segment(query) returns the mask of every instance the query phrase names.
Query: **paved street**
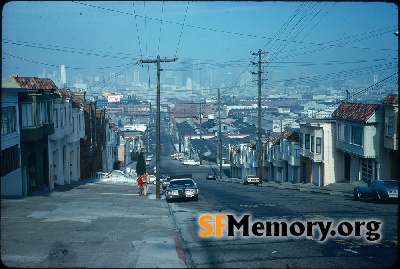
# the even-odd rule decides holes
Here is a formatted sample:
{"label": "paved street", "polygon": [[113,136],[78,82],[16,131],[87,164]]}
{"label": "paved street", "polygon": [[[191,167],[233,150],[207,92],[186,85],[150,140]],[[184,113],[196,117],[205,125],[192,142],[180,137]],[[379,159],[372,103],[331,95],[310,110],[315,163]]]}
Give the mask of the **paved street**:
{"label": "paved street", "polygon": [[[10,267],[59,268],[83,267],[122,268],[178,268],[185,267],[185,259],[167,203],[163,200],[150,199],[138,196],[136,186],[125,183],[103,183],[86,181],[73,186],[59,187],[53,192],[37,192],[32,196],[19,199],[1,199],[1,260],[3,264]],[[155,188],[152,184],[150,188],[150,197],[155,194]]]}

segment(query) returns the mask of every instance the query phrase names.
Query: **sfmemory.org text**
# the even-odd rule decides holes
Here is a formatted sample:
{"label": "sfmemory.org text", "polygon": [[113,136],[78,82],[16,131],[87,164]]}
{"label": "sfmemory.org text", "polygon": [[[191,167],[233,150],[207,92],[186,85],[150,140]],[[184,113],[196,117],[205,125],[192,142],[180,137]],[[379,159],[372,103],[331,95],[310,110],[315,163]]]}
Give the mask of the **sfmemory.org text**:
{"label": "sfmemory.org text", "polygon": [[331,237],[347,237],[364,238],[371,242],[378,241],[381,237],[379,231],[381,227],[381,222],[376,220],[360,221],[342,221],[338,223],[331,221],[297,221],[289,222],[276,220],[272,221],[254,221],[250,219],[250,215],[244,215],[240,218],[227,214],[209,214],[200,216],[198,222],[200,227],[199,236],[204,237],[224,237],[222,236],[233,237],[239,236],[246,237],[286,237],[291,236],[296,238],[304,236],[311,237],[320,236],[319,241],[322,242]]}

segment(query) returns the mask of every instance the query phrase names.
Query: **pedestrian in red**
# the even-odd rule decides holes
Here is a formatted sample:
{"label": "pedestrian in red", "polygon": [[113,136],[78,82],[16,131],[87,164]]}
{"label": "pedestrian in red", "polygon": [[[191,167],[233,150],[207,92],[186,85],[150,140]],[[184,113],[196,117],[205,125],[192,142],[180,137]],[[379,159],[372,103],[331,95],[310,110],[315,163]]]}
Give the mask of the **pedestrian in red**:
{"label": "pedestrian in red", "polygon": [[139,196],[143,196],[143,181],[142,176],[139,176],[137,180],[137,182],[139,190]]}

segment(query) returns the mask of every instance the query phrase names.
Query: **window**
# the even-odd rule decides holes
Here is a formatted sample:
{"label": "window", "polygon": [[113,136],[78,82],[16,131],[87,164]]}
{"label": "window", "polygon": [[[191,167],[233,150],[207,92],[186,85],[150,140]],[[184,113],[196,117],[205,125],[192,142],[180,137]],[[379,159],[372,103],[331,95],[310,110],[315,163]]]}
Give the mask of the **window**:
{"label": "window", "polygon": [[392,137],[393,137],[394,133],[394,118],[395,117],[391,116],[387,118],[387,132],[386,130],[387,136]]}
{"label": "window", "polygon": [[60,125],[61,129],[64,125],[64,108],[61,108],[60,111],[60,120],[61,118]]}
{"label": "window", "polygon": [[70,106],[68,106],[68,111],[69,123],[71,126],[72,122],[72,107]]}
{"label": "window", "polygon": [[72,126],[73,130],[71,131],[75,132],[75,119],[76,118],[72,117]]}
{"label": "window", "polygon": [[362,145],[363,132],[363,128],[360,126],[351,126],[351,143],[352,143],[356,145]]}
{"label": "window", "polygon": [[310,134],[305,134],[305,147],[306,149],[310,149]]}
{"label": "window", "polygon": [[48,121],[46,106],[46,101],[42,101],[44,102],[41,102],[41,114],[42,124],[45,123],[49,122]]}
{"label": "window", "polygon": [[361,180],[365,182],[372,182],[373,178],[373,160],[371,159],[362,159],[362,167],[361,176]]}
{"label": "window", "polygon": [[6,175],[20,167],[20,151],[17,144],[13,146],[8,148],[1,151],[0,161],[1,165],[1,177],[5,176]]}
{"label": "window", "polygon": [[337,127],[337,139],[341,141],[345,140],[344,139],[344,131],[343,126],[342,124],[338,124]]}
{"label": "window", "polygon": [[64,126],[68,124],[67,119],[67,108],[65,108],[67,107],[63,108],[63,113],[62,115],[63,119],[63,126]]}
{"label": "window", "polygon": [[81,130],[81,118],[79,114],[78,117],[78,129],[77,127],[79,133]]}
{"label": "window", "polygon": [[51,100],[47,101],[48,110],[47,111],[48,115],[49,113],[48,122],[51,123],[53,122],[53,102],[54,101]]}
{"label": "window", "polygon": [[7,107],[3,107],[1,110],[2,126],[2,130],[1,134],[4,135],[6,135],[17,131],[16,120],[16,107],[14,106],[11,106]]}
{"label": "window", "polygon": [[319,137],[317,137],[316,140],[316,153],[321,153],[321,143],[322,139]]}
{"label": "window", "polygon": [[57,109],[53,109],[54,126],[56,128],[60,127],[58,125],[58,111]]}
{"label": "window", "polygon": [[301,133],[299,133],[299,140],[300,148],[303,148],[303,134]]}
{"label": "window", "polygon": [[344,141],[346,142],[350,142],[350,129],[348,125],[345,125],[344,128]]}
{"label": "window", "polygon": [[311,136],[311,152],[314,152],[314,136]]}
{"label": "window", "polygon": [[41,105],[42,102],[38,102],[34,105],[36,105],[36,116],[37,122],[36,120],[37,126],[42,126],[42,120]]}
{"label": "window", "polygon": [[33,107],[33,103],[21,103],[21,114],[22,124],[22,128],[34,127],[34,118]]}

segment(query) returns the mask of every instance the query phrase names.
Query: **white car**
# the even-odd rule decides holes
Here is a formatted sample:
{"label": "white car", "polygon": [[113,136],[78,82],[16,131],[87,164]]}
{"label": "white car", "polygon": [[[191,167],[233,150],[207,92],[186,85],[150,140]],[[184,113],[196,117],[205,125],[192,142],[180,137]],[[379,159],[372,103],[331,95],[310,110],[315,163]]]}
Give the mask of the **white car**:
{"label": "white car", "polygon": [[201,162],[193,160],[189,159],[190,160],[185,160],[183,163],[183,164],[188,165],[193,165],[197,166],[201,164],[199,163]]}
{"label": "white car", "polygon": [[149,175],[149,183],[151,183],[155,184],[156,178],[156,176],[154,175]]}

